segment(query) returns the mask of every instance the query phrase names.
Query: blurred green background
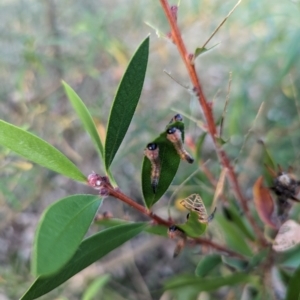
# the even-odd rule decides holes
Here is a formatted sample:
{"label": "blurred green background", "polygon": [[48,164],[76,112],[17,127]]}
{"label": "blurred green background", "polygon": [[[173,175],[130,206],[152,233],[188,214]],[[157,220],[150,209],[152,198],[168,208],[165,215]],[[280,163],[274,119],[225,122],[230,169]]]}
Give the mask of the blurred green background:
{"label": "blurred green background", "polygon": [[[140,169],[145,145],[162,131],[175,112],[183,112],[193,118],[202,120],[202,113],[191,89],[187,73],[174,45],[167,39],[157,37],[153,29],[144,24],[149,23],[168,34],[168,25],[158,1],[115,1],[1,0],[0,8],[0,118],[30,131],[43,138],[58,148],[76,163],[85,174],[103,171],[103,167],[89,138],[84,132],[61,87],[62,78],[73,87],[90,110],[103,137],[115,91],[131,56],[142,40],[151,32],[149,62],[142,96],[132,123],[112,167],[116,179],[122,191],[142,203],[140,187]],[[292,165],[297,172],[299,168],[300,86],[300,1],[273,1],[243,0],[221,29],[209,43],[208,47],[218,44],[213,50],[199,57],[196,63],[206,96],[213,104],[216,120],[221,116],[228,91],[230,71],[232,75],[230,98],[224,123],[223,138],[228,141],[224,146],[231,159],[237,159],[236,169],[245,194],[250,198],[253,183],[262,170],[262,152],[257,140],[262,138],[276,161],[284,167]],[[36,225],[42,212],[48,205],[65,196],[77,193],[93,193],[90,189],[40,167],[32,165],[1,147],[0,152],[0,300],[17,299],[28,287],[33,279],[30,273],[30,251]],[[159,290],[163,280],[181,272],[193,273],[197,259],[193,255],[194,249],[190,248],[176,260],[171,259],[174,242],[158,237],[143,235],[82,272],[60,288],[40,299],[80,299],[92,281],[100,275],[110,273],[111,277],[102,296],[94,299],[174,299]],[[188,49],[192,53],[203,44],[236,3],[232,1],[182,0],[178,14],[178,22]],[[143,221],[143,217],[114,199],[106,199],[101,211],[109,210],[117,217]],[[205,187],[205,178],[200,173],[180,193],[185,196],[196,191],[208,194],[206,202],[210,203],[213,193],[211,187]],[[208,166],[217,178],[219,169],[210,141],[206,140],[202,152],[193,154],[205,160],[210,159]],[[202,131],[196,124],[186,118],[187,131],[191,153]],[[182,163],[171,191],[198,167]],[[155,208],[157,213],[166,217],[167,196]],[[175,79],[187,88],[182,87],[165,74],[164,70],[172,74]],[[181,216],[174,208],[173,215]]]}

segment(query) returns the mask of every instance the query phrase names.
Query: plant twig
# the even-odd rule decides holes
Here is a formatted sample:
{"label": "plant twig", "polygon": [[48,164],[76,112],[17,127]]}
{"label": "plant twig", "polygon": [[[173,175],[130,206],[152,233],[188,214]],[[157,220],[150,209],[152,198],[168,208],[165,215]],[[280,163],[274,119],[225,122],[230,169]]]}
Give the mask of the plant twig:
{"label": "plant twig", "polygon": [[215,243],[207,239],[201,238],[196,238],[192,241],[194,241],[199,244],[204,244],[221,252],[223,252],[231,256],[233,256],[244,260],[245,258],[244,256],[240,254],[225,247]]}
{"label": "plant twig", "polygon": [[207,124],[208,131],[211,136],[217,152],[220,161],[224,168],[228,168],[228,174],[234,193],[236,197],[240,202],[244,211],[245,215],[248,219],[255,232],[258,237],[259,241],[262,245],[266,245],[266,241],[264,235],[260,228],[256,223],[254,218],[250,213],[247,200],[243,195],[239,186],[236,175],[231,164],[227,155],[223,149],[219,145],[216,138],[217,132],[213,117],[212,109],[210,104],[208,103],[204,94],[197,74],[195,69],[195,65],[191,61],[191,56],[187,51],[184,43],[179,29],[177,23],[172,14],[167,0],[160,0],[160,2],[168,21],[171,28],[171,34],[172,40],[177,47],[180,55],[186,67],[191,81],[197,94],[198,99],[203,111]]}
{"label": "plant twig", "polygon": [[143,206],[139,204],[130,198],[126,195],[122,193],[119,189],[114,189],[110,184],[106,184],[105,188],[106,187],[110,196],[114,197],[124,202],[130,206],[131,206],[140,212],[154,220],[159,224],[169,227],[172,225],[172,222],[164,220],[155,214],[151,211],[147,209]]}
{"label": "plant twig", "polygon": [[[158,216],[143,206],[139,204],[129,197],[121,192],[119,189],[116,189],[111,186],[109,182],[105,182],[107,183],[103,183],[102,187],[106,189],[109,195],[118,199],[131,206],[137,210],[138,211],[147,216],[156,222],[157,224],[162,225],[168,227],[174,225],[172,221],[166,220],[163,219]],[[244,259],[244,257],[238,253],[235,252],[229,249],[224,246],[217,244],[208,239],[202,238],[195,238],[197,239],[192,239],[192,241],[198,244],[206,245],[217,250],[225,253],[228,255],[243,259]]]}

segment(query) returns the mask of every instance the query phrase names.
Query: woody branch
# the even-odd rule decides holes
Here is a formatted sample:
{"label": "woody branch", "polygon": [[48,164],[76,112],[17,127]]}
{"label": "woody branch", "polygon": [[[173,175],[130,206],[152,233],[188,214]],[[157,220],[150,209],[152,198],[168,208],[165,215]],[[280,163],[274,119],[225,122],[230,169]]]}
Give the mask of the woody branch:
{"label": "woody branch", "polygon": [[[173,224],[172,220],[165,220],[158,216],[148,209],[138,203],[126,195],[121,192],[118,188],[114,188],[110,183],[107,177],[98,175],[99,174],[92,173],[88,178],[88,184],[98,190],[100,190],[100,195],[109,195],[118,199],[150,218],[157,224],[165,226],[168,228]],[[191,241],[198,244],[206,245],[219,251],[227,254],[228,255],[244,259],[244,257],[238,253],[235,252],[223,246],[213,242],[207,239],[202,238],[198,238]]]}
{"label": "woody branch", "polygon": [[228,169],[228,175],[234,192],[236,197],[240,202],[245,214],[256,233],[261,244],[265,246],[266,242],[263,233],[255,221],[249,210],[247,199],[243,195],[235,173],[228,157],[224,150],[219,146],[217,139],[217,131],[212,112],[211,106],[208,102],[204,94],[200,81],[196,72],[193,60],[187,51],[177,24],[177,19],[175,14],[174,16],[174,7],[170,7],[167,0],[160,0],[161,5],[171,28],[171,40],[174,42],[185,65],[197,96],[207,123],[207,128],[208,132],[211,136],[220,161],[223,167]]}

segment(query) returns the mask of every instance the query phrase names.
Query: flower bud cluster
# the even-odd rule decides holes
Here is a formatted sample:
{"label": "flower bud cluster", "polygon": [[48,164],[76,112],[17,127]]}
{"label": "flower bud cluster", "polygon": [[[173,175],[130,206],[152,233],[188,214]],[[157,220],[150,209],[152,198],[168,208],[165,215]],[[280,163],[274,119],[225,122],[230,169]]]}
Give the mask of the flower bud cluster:
{"label": "flower bud cluster", "polygon": [[99,194],[101,197],[105,197],[109,195],[109,189],[107,188],[107,184],[110,184],[107,176],[102,176],[94,172],[92,172],[88,177],[88,185],[92,187],[97,190],[99,190]]}

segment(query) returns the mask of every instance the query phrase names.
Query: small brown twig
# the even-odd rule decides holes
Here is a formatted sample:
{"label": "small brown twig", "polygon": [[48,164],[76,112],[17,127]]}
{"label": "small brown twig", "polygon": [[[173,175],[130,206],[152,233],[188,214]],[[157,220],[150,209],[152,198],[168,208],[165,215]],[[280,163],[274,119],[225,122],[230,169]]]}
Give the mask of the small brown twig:
{"label": "small brown twig", "polygon": [[246,216],[258,237],[259,241],[262,245],[266,245],[266,241],[263,233],[260,227],[256,224],[255,220],[251,214],[248,205],[247,199],[243,195],[239,186],[236,175],[228,157],[224,150],[221,148],[217,140],[217,131],[213,116],[212,109],[204,94],[194,65],[193,60],[187,51],[177,24],[177,20],[173,16],[169,5],[167,0],[160,0],[161,5],[163,9],[170,26],[171,30],[171,34],[170,35],[172,40],[176,46],[188,72],[191,81],[193,85],[199,101],[199,103],[202,108],[207,124],[208,132],[211,136],[217,153],[220,161],[223,167],[228,169],[228,176],[233,190],[236,197],[240,202]]}

